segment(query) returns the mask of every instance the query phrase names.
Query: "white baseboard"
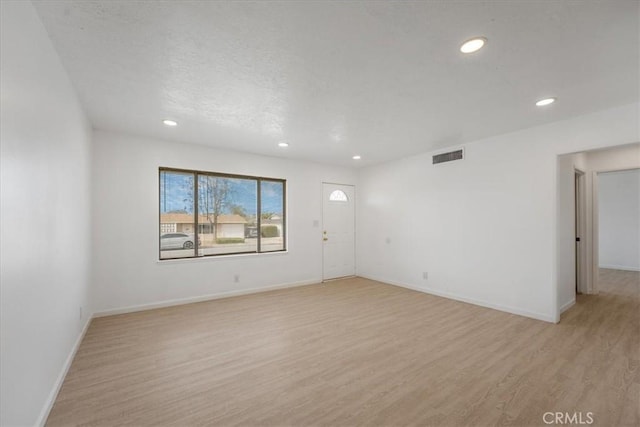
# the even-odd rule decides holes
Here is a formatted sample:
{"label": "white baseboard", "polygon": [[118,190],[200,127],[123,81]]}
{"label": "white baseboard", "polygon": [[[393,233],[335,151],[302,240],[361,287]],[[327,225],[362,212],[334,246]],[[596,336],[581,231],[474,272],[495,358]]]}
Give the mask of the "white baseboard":
{"label": "white baseboard", "polygon": [[576,299],[574,298],[561,306],[560,308],[560,312],[561,314],[563,313],[572,307],[576,304]]}
{"label": "white baseboard", "polygon": [[154,309],[199,302],[232,297],[269,291],[316,284],[321,284],[321,279],[314,279],[303,281],[248,289],[233,291],[222,292],[213,294],[169,300],[152,303],[138,305],[115,309],[108,309],[94,313],[93,317],[103,317],[112,315],[123,314]]}
{"label": "white baseboard", "polygon": [[60,390],[77,352],[84,337],[93,318],[91,314],[87,319],[69,354],[64,363],[61,371],[57,378],[51,391],[39,416],[35,425],[38,426],[44,426]]}
{"label": "white baseboard", "polygon": [[622,270],[627,271],[640,271],[640,268],[627,266],[613,265],[600,265],[599,268],[606,269]]}
{"label": "white baseboard", "polygon": [[430,288],[417,286],[361,274],[358,274],[358,276],[372,280],[421,292],[437,296],[472,304],[505,312],[548,322],[557,324],[555,316],[530,311],[514,307],[506,306],[460,295]]}

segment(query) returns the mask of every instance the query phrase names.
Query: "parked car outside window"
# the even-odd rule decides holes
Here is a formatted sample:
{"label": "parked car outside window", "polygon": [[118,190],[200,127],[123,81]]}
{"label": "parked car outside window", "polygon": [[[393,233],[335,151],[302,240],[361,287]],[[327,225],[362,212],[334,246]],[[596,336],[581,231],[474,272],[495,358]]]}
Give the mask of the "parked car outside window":
{"label": "parked car outside window", "polygon": [[258,232],[257,227],[253,226],[248,226],[250,227],[246,227],[245,234],[245,238],[257,238],[258,236]]}
{"label": "parked car outside window", "polygon": [[181,249],[192,249],[194,246],[194,237],[192,234],[178,233],[169,233],[161,235],[160,240],[160,250]]}

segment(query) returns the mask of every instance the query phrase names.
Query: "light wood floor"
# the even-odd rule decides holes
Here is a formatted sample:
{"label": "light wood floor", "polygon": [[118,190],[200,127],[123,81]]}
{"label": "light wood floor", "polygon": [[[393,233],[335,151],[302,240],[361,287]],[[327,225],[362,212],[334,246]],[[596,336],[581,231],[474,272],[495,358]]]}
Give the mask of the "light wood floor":
{"label": "light wood floor", "polygon": [[378,426],[543,425],[544,412],[578,412],[593,412],[594,426],[639,426],[640,362],[640,320],[639,273],[604,270],[600,296],[578,296],[577,304],[555,325],[458,302],[359,278],[136,313],[95,319],[91,324],[47,421],[48,426],[70,425],[281,426]]}

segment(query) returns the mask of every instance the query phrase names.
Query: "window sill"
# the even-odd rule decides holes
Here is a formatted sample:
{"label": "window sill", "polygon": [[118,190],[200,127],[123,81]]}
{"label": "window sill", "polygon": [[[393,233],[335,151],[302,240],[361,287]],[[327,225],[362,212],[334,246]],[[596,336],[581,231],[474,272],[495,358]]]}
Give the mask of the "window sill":
{"label": "window sill", "polygon": [[223,255],[195,257],[181,258],[161,259],[157,259],[155,263],[162,265],[196,262],[219,260],[240,259],[245,258],[269,256],[283,256],[288,255],[289,251],[285,250],[283,251],[279,251],[255,253],[227,254]]}

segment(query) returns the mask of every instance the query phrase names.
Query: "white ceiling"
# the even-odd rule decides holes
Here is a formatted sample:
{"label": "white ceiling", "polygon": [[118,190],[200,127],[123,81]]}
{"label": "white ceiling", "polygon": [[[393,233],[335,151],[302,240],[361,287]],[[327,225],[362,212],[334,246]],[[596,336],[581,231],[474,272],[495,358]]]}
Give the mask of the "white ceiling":
{"label": "white ceiling", "polygon": [[[282,1],[257,2],[189,1],[162,2],[140,1],[34,1],[38,11],[66,67],[95,128],[258,153],[350,166],[371,164],[638,101],[639,69],[639,1],[518,1],[461,2],[443,1],[370,2]],[[488,38],[487,47],[466,57],[458,51],[462,41],[479,34]],[[558,96],[556,104],[539,109],[533,102],[545,96]],[[177,119],[179,127],[169,129],[160,122],[165,118]],[[276,146],[283,140],[291,144],[286,150]],[[353,154],[363,155],[360,161],[351,160]]]}

